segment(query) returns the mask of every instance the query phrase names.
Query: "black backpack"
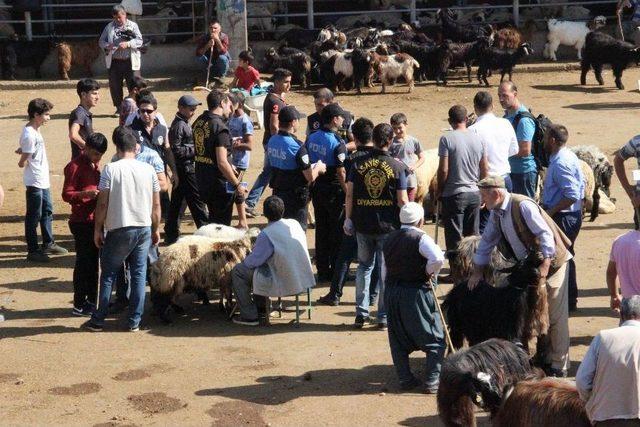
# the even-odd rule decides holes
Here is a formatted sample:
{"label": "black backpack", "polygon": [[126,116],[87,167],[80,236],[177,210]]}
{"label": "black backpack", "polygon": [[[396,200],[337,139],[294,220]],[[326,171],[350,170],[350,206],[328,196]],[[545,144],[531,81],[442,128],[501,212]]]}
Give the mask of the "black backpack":
{"label": "black backpack", "polygon": [[531,145],[531,153],[533,154],[538,170],[548,167],[549,163],[549,157],[544,148],[544,136],[549,125],[552,124],[551,120],[543,114],[541,114],[536,117],[529,111],[521,111],[523,112],[518,112],[514,118],[513,124],[514,130],[516,130],[520,120],[523,118],[529,118],[533,120],[535,125],[535,131]]}

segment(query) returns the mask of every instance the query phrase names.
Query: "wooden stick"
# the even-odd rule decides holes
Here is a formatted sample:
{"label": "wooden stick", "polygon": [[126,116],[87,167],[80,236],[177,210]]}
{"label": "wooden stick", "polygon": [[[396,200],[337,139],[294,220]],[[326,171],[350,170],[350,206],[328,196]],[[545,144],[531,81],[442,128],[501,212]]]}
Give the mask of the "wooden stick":
{"label": "wooden stick", "polygon": [[453,354],[456,351],[453,345],[445,319],[438,299],[437,289],[437,275],[436,275],[431,286],[436,306],[442,321],[447,347],[449,350],[449,354]]}

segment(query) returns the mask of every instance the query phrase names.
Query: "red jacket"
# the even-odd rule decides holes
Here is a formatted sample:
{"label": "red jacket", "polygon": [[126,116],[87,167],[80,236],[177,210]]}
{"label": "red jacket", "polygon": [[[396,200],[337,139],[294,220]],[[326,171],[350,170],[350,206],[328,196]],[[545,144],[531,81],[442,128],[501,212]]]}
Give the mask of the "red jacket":
{"label": "red jacket", "polygon": [[94,222],[94,213],[96,208],[97,198],[91,199],[88,197],[84,197],[79,193],[83,191],[97,190],[100,177],[100,172],[98,168],[98,164],[92,163],[85,154],[81,154],[66,165],[64,172],[65,177],[62,194],[63,200],[72,205],[72,210],[69,222],[80,223]]}

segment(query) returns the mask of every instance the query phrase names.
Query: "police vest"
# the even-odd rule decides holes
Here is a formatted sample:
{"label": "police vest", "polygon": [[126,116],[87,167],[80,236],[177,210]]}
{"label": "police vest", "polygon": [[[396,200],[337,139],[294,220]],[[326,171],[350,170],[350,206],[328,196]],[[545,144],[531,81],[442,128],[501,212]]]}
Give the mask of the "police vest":
{"label": "police vest", "polygon": [[267,154],[270,165],[275,168],[282,170],[294,170],[299,169],[298,165],[296,161],[296,156],[301,146],[297,140],[291,136],[278,133],[270,138],[267,145]]}
{"label": "police vest", "polygon": [[308,152],[311,163],[315,163],[320,160],[325,163],[327,167],[335,167],[337,163],[336,160],[335,151],[341,142],[333,132],[322,129],[310,135],[309,136],[306,143],[306,148]]}

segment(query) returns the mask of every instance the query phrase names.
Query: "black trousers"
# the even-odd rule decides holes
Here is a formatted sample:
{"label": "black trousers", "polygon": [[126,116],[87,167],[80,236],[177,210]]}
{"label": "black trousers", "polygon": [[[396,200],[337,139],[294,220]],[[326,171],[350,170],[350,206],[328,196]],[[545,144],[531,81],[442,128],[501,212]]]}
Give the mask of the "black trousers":
{"label": "black trousers", "polygon": [[179,226],[182,205],[185,199],[197,228],[206,224],[208,220],[207,208],[205,204],[201,199],[197,184],[195,173],[191,173],[179,170],[178,175],[179,181],[178,186],[173,188],[171,199],[164,228],[165,232],[165,242],[170,243],[175,242],[180,235]]}
{"label": "black trousers", "polygon": [[446,247],[447,251],[455,251],[460,240],[464,237],[479,234],[479,216],[480,196],[479,192],[465,192],[446,197],[441,197],[442,209],[442,214],[445,236]]}
{"label": "black trousers", "polygon": [[141,75],[139,70],[132,70],[131,59],[123,60],[112,59],[110,67],[108,71],[109,85],[110,92],[113,104],[118,109],[119,109],[123,99],[123,80],[126,80],[127,86],[132,81],[134,77],[140,77]]}
{"label": "black trousers", "polygon": [[342,229],[341,218],[344,202],[344,193],[340,187],[322,186],[314,186],[311,193],[316,218],[315,245],[316,249],[315,258],[318,275],[322,277],[332,277],[343,234]]}
{"label": "black trousers", "polygon": [[205,186],[203,185],[198,185],[202,198],[208,209],[208,222],[213,223],[227,225],[231,225],[233,206],[233,193],[227,193],[226,188],[226,181],[218,178],[213,180]]}
{"label": "black trousers", "polygon": [[74,302],[74,307],[78,308],[82,308],[86,302],[96,305],[97,301],[99,270],[99,251],[94,242],[94,223],[76,223],[70,222],[69,225],[70,230],[74,237],[76,256],[73,274]]}
{"label": "black trousers", "polygon": [[283,200],[285,209],[283,217],[297,220],[300,224],[303,230],[307,230],[307,205],[309,201],[309,190],[306,186],[291,190],[285,190],[273,189],[273,195],[280,197]]}

